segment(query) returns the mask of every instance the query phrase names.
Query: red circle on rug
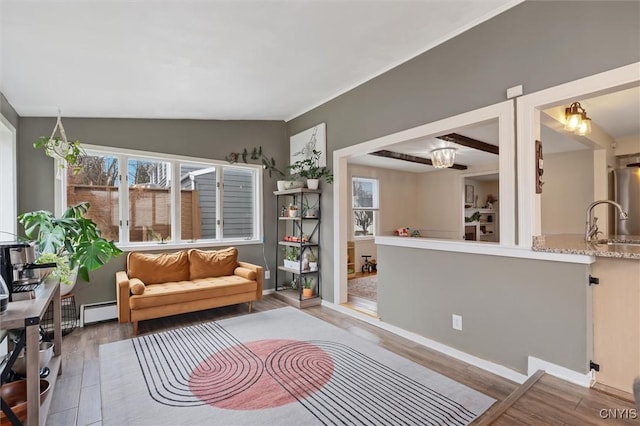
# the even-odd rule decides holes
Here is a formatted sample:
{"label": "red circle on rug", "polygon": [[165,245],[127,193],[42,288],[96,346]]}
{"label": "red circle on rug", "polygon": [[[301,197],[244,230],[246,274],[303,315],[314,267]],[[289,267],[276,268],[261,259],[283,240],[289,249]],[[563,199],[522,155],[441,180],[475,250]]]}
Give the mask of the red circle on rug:
{"label": "red circle on rug", "polygon": [[[220,408],[239,410],[252,410],[272,408],[288,404],[307,397],[322,388],[330,379],[333,373],[334,365],[331,356],[319,347],[309,343],[292,340],[277,339],[279,340],[262,340],[244,344],[242,349],[249,349],[262,363],[250,362],[238,358],[238,348],[229,348],[213,354],[194,368],[189,378],[190,391],[201,400],[212,406]],[[242,380],[255,382],[243,387]],[[229,383],[234,383],[235,389],[230,389]]]}

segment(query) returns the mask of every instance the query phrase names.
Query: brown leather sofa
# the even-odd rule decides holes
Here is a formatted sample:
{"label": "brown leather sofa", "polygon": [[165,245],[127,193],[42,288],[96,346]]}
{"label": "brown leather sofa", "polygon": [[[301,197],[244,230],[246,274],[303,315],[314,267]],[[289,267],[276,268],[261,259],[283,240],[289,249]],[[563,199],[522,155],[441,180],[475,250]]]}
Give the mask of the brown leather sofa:
{"label": "brown leather sofa", "polygon": [[139,321],[241,303],[247,303],[250,313],[253,301],[262,299],[263,267],[237,260],[238,250],[232,247],[227,249],[214,251],[203,251],[194,249],[166,254],[152,254],[136,252],[130,252],[127,257],[126,271],[116,272],[116,287],[119,323],[133,322],[133,335],[137,335]]}

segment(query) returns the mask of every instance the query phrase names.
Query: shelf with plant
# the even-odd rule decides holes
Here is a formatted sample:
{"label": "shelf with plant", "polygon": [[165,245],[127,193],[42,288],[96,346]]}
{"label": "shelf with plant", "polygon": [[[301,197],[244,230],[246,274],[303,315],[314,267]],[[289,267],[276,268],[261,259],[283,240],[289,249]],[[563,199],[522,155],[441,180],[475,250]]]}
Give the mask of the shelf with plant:
{"label": "shelf with plant", "polygon": [[319,243],[313,242],[309,242],[301,243],[285,241],[279,241],[278,244],[282,246],[299,247],[317,247]]}

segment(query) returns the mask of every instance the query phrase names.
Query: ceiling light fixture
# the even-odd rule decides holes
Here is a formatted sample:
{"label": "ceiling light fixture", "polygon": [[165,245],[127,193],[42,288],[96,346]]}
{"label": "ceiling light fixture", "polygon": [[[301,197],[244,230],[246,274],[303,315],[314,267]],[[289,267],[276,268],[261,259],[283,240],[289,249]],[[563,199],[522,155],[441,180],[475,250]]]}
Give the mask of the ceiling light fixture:
{"label": "ceiling light fixture", "polygon": [[581,106],[579,102],[575,102],[565,109],[565,117],[566,121],[564,130],[573,132],[578,135],[584,136],[591,133],[591,119],[587,117],[586,110]]}
{"label": "ceiling light fixture", "polygon": [[455,154],[458,149],[451,147],[443,147],[434,149],[430,152],[432,164],[434,168],[448,168],[454,165],[455,158]]}

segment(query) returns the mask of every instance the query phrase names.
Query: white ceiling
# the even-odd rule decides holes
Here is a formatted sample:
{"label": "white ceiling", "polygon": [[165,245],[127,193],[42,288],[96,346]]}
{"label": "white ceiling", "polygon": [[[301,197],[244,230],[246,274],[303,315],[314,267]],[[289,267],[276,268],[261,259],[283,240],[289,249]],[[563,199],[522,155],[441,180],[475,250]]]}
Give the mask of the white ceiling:
{"label": "white ceiling", "polygon": [[[430,151],[435,148],[449,146],[457,148],[455,163],[470,166],[493,163],[498,166],[498,156],[496,155],[439,139],[434,136],[399,143],[383,148],[386,150],[430,159]],[[438,170],[431,166],[407,161],[374,156],[367,154],[349,157],[349,164],[383,168],[419,173]],[[497,119],[490,122],[444,132],[443,134],[456,133],[465,136],[493,145],[498,146],[499,132]]]}
{"label": "white ceiling", "polygon": [[308,0],[270,1],[122,1],[115,0],[58,1],[0,0],[0,88],[20,116],[54,116],[60,108],[64,117],[184,118],[205,119],[290,119],[419,54],[517,4],[523,0],[403,1],[350,1]]}

